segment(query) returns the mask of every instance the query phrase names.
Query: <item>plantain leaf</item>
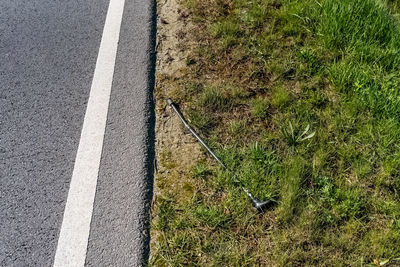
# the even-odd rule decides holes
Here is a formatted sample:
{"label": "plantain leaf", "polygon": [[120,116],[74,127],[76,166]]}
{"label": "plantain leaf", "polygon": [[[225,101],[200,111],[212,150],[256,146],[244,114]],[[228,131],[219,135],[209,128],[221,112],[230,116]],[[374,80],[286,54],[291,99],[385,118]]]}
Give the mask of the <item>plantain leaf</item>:
{"label": "plantain leaf", "polygon": [[380,266],[383,266],[390,262],[390,259],[385,259],[387,260],[384,260],[380,262],[379,261]]}
{"label": "plantain leaf", "polygon": [[290,132],[292,137],[294,137],[294,129],[291,122],[289,121]]}
{"label": "plantain leaf", "polygon": [[299,136],[300,138],[304,136],[309,130],[310,129],[310,125],[308,124],[305,129],[303,133]]}
{"label": "plantain leaf", "polygon": [[313,132],[307,136],[301,139],[301,141],[303,141],[311,138],[315,135],[315,131]]}

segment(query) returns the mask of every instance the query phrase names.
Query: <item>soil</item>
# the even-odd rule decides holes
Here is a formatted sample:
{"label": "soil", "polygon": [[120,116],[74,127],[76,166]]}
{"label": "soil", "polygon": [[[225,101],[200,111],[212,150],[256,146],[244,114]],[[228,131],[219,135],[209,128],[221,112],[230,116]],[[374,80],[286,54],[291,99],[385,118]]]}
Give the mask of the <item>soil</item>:
{"label": "soil", "polygon": [[[157,4],[158,21],[157,22],[157,50],[156,73],[156,87],[155,91],[156,101],[156,158],[157,162],[155,175],[153,204],[156,203],[158,197],[161,197],[161,190],[163,195],[169,192],[183,192],[185,176],[189,174],[191,166],[201,157],[202,153],[199,145],[190,134],[186,132],[181,122],[178,117],[167,104],[166,100],[173,95],[173,91],[177,89],[167,81],[184,78],[184,71],[186,67],[186,58],[189,52],[188,48],[190,43],[188,33],[192,26],[188,18],[188,14],[181,6],[179,0],[159,0]],[[151,230],[151,248],[159,235],[157,231]],[[150,258],[152,253],[152,248],[150,252]],[[151,215],[154,219],[155,214]]]}
{"label": "soil", "polygon": [[191,25],[188,19],[188,13],[181,8],[180,5],[179,0],[159,0],[157,14],[158,12],[157,31],[157,60],[156,71],[158,75],[163,74],[174,76],[178,76],[182,73],[180,71],[186,67],[186,57],[188,53],[184,46],[188,40],[187,34],[192,26]]}
{"label": "soil", "polygon": [[[157,43],[156,82],[155,97],[156,95],[156,149],[157,167],[155,176],[153,204],[161,194],[161,186],[162,188],[163,196],[169,192],[181,192],[185,190],[176,190],[184,187],[184,177],[189,174],[191,166],[201,158],[202,154],[200,146],[194,138],[186,131],[178,117],[167,104],[166,100],[173,95],[174,87],[169,81],[184,78],[186,63],[186,58],[189,52],[190,42],[188,34],[192,26],[188,18],[188,13],[182,7],[179,0],[158,0]],[[152,242],[155,242],[157,234],[152,230]]]}

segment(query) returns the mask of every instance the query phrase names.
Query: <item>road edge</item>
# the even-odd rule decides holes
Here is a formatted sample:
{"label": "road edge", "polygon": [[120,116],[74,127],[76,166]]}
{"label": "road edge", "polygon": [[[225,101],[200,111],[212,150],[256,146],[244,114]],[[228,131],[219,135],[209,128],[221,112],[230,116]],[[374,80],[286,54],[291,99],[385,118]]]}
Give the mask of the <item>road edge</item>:
{"label": "road edge", "polygon": [[156,46],[157,24],[157,5],[156,0],[149,0],[149,30],[148,28],[149,36],[149,45],[148,74],[147,78],[148,86],[147,90],[148,98],[146,105],[147,113],[147,135],[145,147],[147,148],[146,159],[144,168],[147,172],[147,174],[144,178],[144,184],[146,184],[147,190],[145,188],[146,198],[142,200],[144,209],[143,214],[145,214],[144,229],[145,233],[141,242],[142,246],[142,266],[148,265],[150,250],[150,241],[151,205],[153,197],[154,187],[154,176],[156,160],[155,144],[156,140],[155,125],[156,125],[155,102],[154,92],[155,86],[156,58],[157,60]]}
{"label": "road edge", "polygon": [[156,0],[134,0],[125,2],[112,89],[101,163],[91,224],[91,228],[88,245],[85,266],[146,266],[149,260],[150,246],[150,211],[153,194],[155,153],[155,123],[156,119],[154,97],[156,53]]}

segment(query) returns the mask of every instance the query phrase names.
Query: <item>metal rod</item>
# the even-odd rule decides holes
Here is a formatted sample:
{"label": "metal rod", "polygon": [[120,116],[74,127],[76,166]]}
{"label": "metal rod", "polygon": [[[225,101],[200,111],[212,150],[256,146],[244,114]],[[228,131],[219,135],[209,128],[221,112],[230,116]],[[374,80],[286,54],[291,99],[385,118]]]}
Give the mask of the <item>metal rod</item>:
{"label": "metal rod", "polygon": [[[226,166],[215,154],[208,146],[205,142],[190,126],[185,119],[183,115],[180,111],[178,106],[170,99],[168,97],[167,101],[168,103],[171,107],[177,114],[185,126],[192,134],[207,150],[213,157],[217,162],[227,170],[229,169]],[[251,194],[248,189],[246,189],[243,185],[241,188],[246,194],[249,198],[253,205],[258,211],[262,211],[273,202],[272,200],[260,201]]]}
{"label": "metal rod", "polygon": [[185,126],[192,134],[203,146],[203,147],[207,149],[207,150],[213,157],[213,158],[225,168],[227,167],[225,165],[215,154],[208,146],[205,142],[190,126],[185,119],[183,115],[180,111],[176,104],[170,99],[167,100],[168,103],[171,107],[177,114]]}

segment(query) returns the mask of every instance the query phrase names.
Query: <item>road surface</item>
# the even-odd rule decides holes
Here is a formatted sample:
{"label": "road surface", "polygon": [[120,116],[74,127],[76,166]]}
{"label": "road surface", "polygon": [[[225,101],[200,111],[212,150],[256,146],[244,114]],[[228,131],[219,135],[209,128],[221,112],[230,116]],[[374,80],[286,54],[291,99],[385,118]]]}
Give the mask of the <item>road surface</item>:
{"label": "road surface", "polygon": [[1,0],[0,6],[0,266],[140,266],[145,264],[148,256],[148,211],[152,194],[154,147],[154,114],[152,93],[154,81],[155,0]]}

